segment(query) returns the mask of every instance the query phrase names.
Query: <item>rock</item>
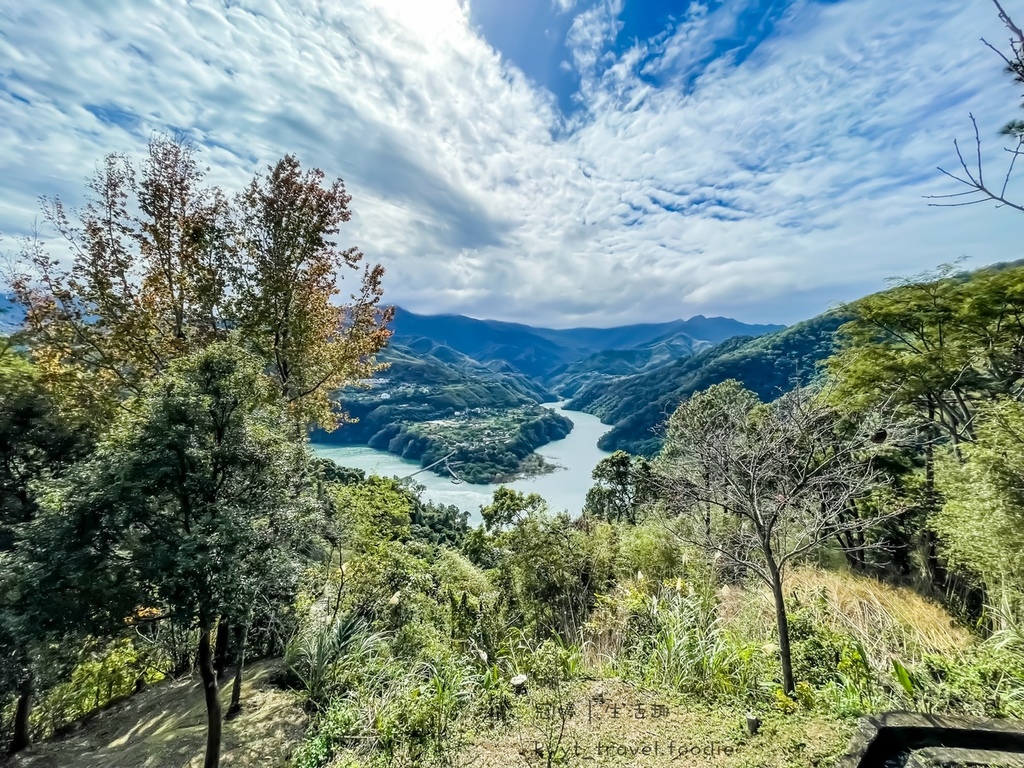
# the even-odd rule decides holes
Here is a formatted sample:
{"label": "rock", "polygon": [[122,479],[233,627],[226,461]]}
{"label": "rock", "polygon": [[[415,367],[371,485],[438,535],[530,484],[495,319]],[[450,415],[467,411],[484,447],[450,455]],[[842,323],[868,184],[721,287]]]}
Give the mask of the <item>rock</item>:
{"label": "rock", "polygon": [[752,736],[757,734],[761,724],[761,720],[752,714],[748,713],[746,717],[746,724],[748,732]]}
{"label": "rock", "polygon": [[875,768],[879,766],[898,765],[932,768],[937,765],[959,768],[986,766],[1018,766],[1024,753],[1024,721],[998,720],[974,717],[958,717],[905,712],[889,712],[863,718],[860,727],[852,739],[847,753],[838,764],[840,768]]}

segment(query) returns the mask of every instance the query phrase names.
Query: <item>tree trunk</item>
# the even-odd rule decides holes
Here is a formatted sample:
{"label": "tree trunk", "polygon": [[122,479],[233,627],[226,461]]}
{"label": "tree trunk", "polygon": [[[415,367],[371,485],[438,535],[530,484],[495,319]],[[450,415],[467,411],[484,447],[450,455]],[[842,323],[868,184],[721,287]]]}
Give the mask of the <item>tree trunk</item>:
{"label": "tree trunk", "polygon": [[240,699],[247,640],[247,636],[249,623],[247,620],[241,629],[237,653],[236,666],[230,704],[227,713],[227,718],[231,719],[237,716],[241,710]]}
{"label": "tree trunk", "polygon": [[[948,582],[948,574],[938,554],[938,538],[934,531],[930,529],[930,519],[925,521],[924,540],[926,574],[932,586],[940,590],[946,589]],[[930,518],[938,506],[938,496],[935,486],[934,453],[934,444],[935,430],[930,423],[926,433],[925,462],[925,489],[927,510],[926,514]],[[929,399],[929,420],[933,423],[935,416],[935,404]]]}
{"label": "tree trunk", "polygon": [[219,768],[220,758],[222,723],[222,715],[220,703],[217,678],[213,663],[213,656],[211,646],[211,637],[212,629],[208,626],[204,626],[201,630],[198,655],[200,671],[204,689],[207,714],[208,728],[206,752],[204,763],[204,768]]}
{"label": "tree trunk", "polygon": [[783,688],[787,694],[792,694],[796,688],[793,675],[789,631],[783,591],[782,575],[770,553],[766,552],[767,567],[769,573],[774,600],[782,670]]}
{"label": "tree trunk", "polygon": [[8,754],[12,755],[29,747],[31,743],[29,718],[31,711],[33,687],[31,678],[27,678],[20,686],[16,713],[15,717],[13,737],[8,750]]}
{"label": "tree trunk", "polygon": [[218,623],[215,647],[215,669],[218,680],[223,680],[226,674],[230,627],[227,615],[222,615]]}

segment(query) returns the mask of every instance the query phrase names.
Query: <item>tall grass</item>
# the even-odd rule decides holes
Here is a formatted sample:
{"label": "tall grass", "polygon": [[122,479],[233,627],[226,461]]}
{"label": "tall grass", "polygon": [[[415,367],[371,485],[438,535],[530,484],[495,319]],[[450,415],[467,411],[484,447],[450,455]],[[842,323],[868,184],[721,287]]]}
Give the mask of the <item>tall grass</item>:
{"label": "tall grass", "polygon": [[[894,657],[903,661],[920,659],[929,654],[958,656],[974,642],[971,633],[957,624],[944,608],[906,588],[891,586],[871,578],[836,571],[802,568],[787,573],[785,584],[788,611],[801,610],[815,625],[845,636],[862,645],[874,669],[889,671]],[[766,587],[754,583],[747,590],[731,590],[722,602],[722,613],[729,625],[751,640],[766,642],[776,635],[774,609],[770,593]]]}
{"label": "tall grass", "polygon": [[301,684],[309,703],[314,709],[321,710],[326,707],[331,696],[340,693],[345,683],[365,682],[365,678],[379,668],[375,658],[383,646],[383,635],[369,631],[362,620],[349,617],[329,618],[322,615],[300,629],[287,644],[284,659],[286,666]]}

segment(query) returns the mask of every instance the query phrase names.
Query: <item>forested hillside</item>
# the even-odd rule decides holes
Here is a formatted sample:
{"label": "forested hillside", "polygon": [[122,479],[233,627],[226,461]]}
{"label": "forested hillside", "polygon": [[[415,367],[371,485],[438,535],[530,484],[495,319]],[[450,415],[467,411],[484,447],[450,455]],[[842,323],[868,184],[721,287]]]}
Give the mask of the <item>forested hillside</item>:
{"label": "forested hillside", "polygon": [[369,381],[337,391],[337,402],[356,421],[335,432],[315,430],[310,435],[317,444],[366,445],[414,460],[446,477],[450,466],[437,461],[447,455],[459,462],[459,477],[477,483],[504,481],[517,475],[541,473],[552,469],[532,450],[566,435],[572,426],[569,420],[536,405],[574,394],[589,383],[617,381],[634,373],[654,369],[711,346],[712,341],[687,335],[690,331],[718,340],[739,332],[756,333],[775,326],[749,326],[731,319],[695,317],[687,321],[596,329],[554,330],[453,315],[435,316],[416,315],[398,308],[391,326],[395,334],[378,359],[388,367]]}
{"label": "forested hillside", "polygon": [[625,450],[639,455],[653,456],[661,446],[664,423],[677,406],[694,393],[729,379],[737,379],[765,401],[774,399],[793,387],[794,383],[808,384],[820,375],[820,365],[833,351],[833,335],[846,318],[842,313],[834,312],[758,338],[735,337],[690,357],[684,357],[646,372],[610,381],[598,381],[582,388],[572,397],[566,407],[594,414],[613,427],[601,440],[601,447],[607,450]]}

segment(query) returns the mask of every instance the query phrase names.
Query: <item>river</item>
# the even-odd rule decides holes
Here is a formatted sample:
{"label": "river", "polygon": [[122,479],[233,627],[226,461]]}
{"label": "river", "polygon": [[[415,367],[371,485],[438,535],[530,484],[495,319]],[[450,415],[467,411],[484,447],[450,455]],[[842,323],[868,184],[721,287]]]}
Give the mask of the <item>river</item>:
{"label": "river", "polygon": [[[568,437],[546,444],[535,452],[560,468],[551,473],[515,481],[508,486],[525,493],[535,492],[544,497],[552,511],[566,510],[574,516],[581,511],[587,491],[594,484],[590,474],[598,462],[611,454],[597,448],[597,440],[611,428],[592,415],[575,411],[566,411],[562,402],[545,405],[572,420],[574,426]],[[335,446],[313,443],[312,447],[317,455],[331,459],[340,465],[364,470],[369,474],[404,477],[420,469],[419,462],[405,460],[391,454],[364,446]],[[426,488],[422,495],[424,499],[440,504],[454,505],[470,513],[470,524],[481,522],[479,508],[489,503],[499,484],[458,484],[428,471],[416,475],[415,480]]]}

